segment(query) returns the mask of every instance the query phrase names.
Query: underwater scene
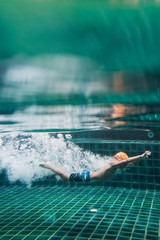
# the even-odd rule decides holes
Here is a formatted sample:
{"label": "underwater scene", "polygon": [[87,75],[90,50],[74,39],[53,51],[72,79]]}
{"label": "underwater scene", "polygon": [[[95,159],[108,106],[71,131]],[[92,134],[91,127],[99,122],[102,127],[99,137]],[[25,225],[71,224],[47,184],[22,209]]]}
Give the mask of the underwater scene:
{"label": "underwater scene", "polygon": [[[88,239],[125,240],[160,240],[160,61],[160,5],[159,1],[125,1],[119,0],[99,1],[95,0],[89,1],[25,0],[0,0],[0,27],[1,31],[0,58],[0,210],[0,240],[34,240],[84,240]],[[126,152],[128,159],[139,156],[128,164],[120,165],[122,161],[116,162],[116,153]],[[107,165],[107,178],[101,177],[99,170],[104,170]],[[71,173],[76,173],[75,179],[71,180]],[[119,165],[112,171],[113,162]],[[144,152],[149,151],[148,157]],[[66,174],[69,181],[65,179]]]}

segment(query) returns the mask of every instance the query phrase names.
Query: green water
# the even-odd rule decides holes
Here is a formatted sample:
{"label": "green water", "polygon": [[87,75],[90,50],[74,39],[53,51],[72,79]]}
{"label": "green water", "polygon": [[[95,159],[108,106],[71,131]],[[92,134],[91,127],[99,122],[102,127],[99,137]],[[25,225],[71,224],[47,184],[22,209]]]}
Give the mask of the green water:
{"label": "green water", "polygon": [[1,33],[0,56],[0,77],[1,85],[0,108],[1,112],[13,112],[15,109],[35,104],[42,105],[60,105],[69,104],[73,105],[88,104],[120,103],[125,104],[159,104],[159,55],[160,49],[159,45],[160,37],[159,29],[160,25],[159,14],[160,11],[159,4],[154,1],[146,4],[142,1],[130,3],[115,1],[75,1],[33,1],[20,0],[6,1],[2,0],[0,4],[0,25]]}
{"label": "green water", "polygon": [[19,54],[33,55],[50,53],[53,54],[72,54],[90,58],[96,61],[99,67],[105,69],[114,71],[116,70],[133,69],[137,70],[142,69],[151,70],[159,67],[159,43],[160,35],[158,30],[160,26],[159,13],[159,5],[154,2],[146,4],[142,2],[126,4],[118,1],[75,1],[44,1],[25,1],[13,0],[12,2],[2,0],[0,4],[0,14],[1,38],[0,55],[4,58],[13,56]]}
{"label": "green water", "polygon": [[85,3],[81,1],[76,2],[72,1],[25,1],[13,0],[12,2],[2,0],[0,4],[0,25],[1,33],[0,56],[0,77],[1,81],[0,112],[13,112],[15,109],[35,104],[42,105],[60,105],[69,104],[73,105],[88,104],[120,103],[125,104],[159,104],[159,55],[160,50],[159,46],[160,36],[159,29],[160,25],[159,16],[159,5],[154,2],[146,4],[141,1],[137,3],[127,3],[116,1],[85,1]]}
{"label": "green water", "polygon": [[[129,3],[122,1],[101,1],[13,0],[0,0],[0,187],[0,239],[5,240],[34,240],[56,240],[112,239],[119,240],[158,239],[159,232],[160,146],[160,79],[159,65],[160,59],[160,22],[159,18],[160,8],[157,1],[148,2],[140,1]],[[96,169],[104,165],[109,158],[119,151],[125,151],[130,157],[142,153],[146,150],[150,150],[152,154],[149,159],[145,159],[116,174],[109,181],[74,185],[66,184],[47,171],[42,172],[38,165],[43,161],[52,161],[55,165],[70,171],[78,171],[83,168]],[[95,215],[90,212],[91,208],[97,208]]]}

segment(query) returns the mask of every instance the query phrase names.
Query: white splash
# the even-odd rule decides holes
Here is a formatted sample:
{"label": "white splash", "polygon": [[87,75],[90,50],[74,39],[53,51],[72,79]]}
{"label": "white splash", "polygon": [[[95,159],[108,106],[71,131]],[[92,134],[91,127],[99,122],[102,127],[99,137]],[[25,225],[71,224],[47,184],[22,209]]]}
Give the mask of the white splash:
{"label": "white splash", "polygon": [[19,134],[14,133],[3,135],[0,139],[0,171],[5,169],[7,173],[9,181],[14,182],[18,180],[27,185],[27,186],[31,186],[32,182],[33,181],[37,180],[54,173],[49,170],[39,167],[39,163],[46,161],[50,161],[56,166],[61,168],[69,173],[79,171],[86,168],[92,170],[99,168],[104,165],[105,165],[106,161],[110,161],[111,158],[107,157],[103,157],[97,154],[95,154],[89,151],[85,151],[78,146],[71,142],[71,137],[67,135],[65,140],[63,135],[59,133],[58,138],[52,137],[47,133],[43,133]]}

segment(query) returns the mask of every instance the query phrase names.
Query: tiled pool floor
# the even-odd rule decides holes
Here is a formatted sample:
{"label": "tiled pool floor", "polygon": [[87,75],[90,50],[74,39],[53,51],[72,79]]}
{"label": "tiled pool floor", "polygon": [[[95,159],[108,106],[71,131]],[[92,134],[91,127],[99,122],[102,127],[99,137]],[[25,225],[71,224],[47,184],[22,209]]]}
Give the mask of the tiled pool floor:
{"label": "tiled pool floor", "polygon": [[[38,186],[28,189],[22,186],[0,187],[0,240],[7,240],[11,239],[18,240],[31,240],[35,239],[42,240],[53,239],[62,240],[68,240],[105,239],[110,240],[114,239],[121,240],[133,239],[136,240],[143,239],[158,240],[160,212],[160,192],[149,190],[130,189],[99,186],[83,186],[57,185],[52,187]],[[89,210],[97,208],[97,212],[93,213]]]}

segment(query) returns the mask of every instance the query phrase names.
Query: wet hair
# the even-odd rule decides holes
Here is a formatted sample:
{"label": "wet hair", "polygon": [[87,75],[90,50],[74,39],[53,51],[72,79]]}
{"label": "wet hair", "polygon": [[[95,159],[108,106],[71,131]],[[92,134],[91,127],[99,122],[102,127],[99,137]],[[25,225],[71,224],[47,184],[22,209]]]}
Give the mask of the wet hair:
{"label": "wet hair", "polygon": [[116,160],[127,160],[128,159],[128,155],[126,153],[122,152],[118,152],[118,153],[114,155],[116,156],[114,156]]}

